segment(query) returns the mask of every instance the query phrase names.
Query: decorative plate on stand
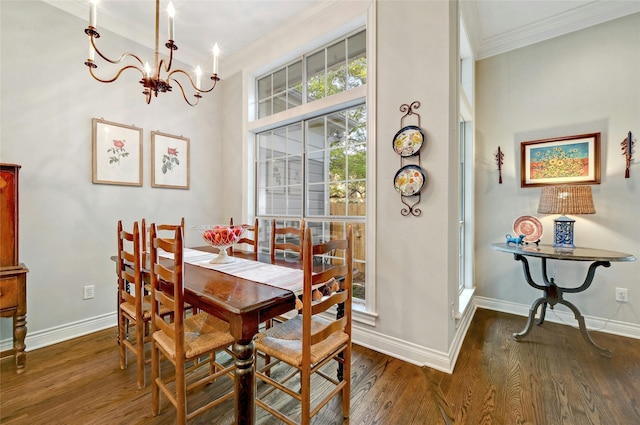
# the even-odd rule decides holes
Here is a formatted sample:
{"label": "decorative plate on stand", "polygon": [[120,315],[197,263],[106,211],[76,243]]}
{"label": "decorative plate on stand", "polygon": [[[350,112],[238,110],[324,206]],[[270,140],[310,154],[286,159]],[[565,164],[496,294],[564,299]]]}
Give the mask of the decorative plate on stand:
{"label": "decorative plate on stand", "polygon": [[426,178],[423,170],[419,166],[411,164],[413,165],[407,165],[401,168],[396,174],[394,180],[394,188],[403,196],[413,196],[419,194],[425,182]]}
{"label": "decorative plate on stand", "polygon": [[513,228],[516,237],[520,235],[525,235],[523,242],[534,243],[540,240],[543,233],[543,227],[540,221],[536,218],[532,216],[526,215],[525,216],[521,216],[516,219],[513,224]]}
{"label": "decorative plate on stand", "polygon": [[405,126],[395,134],[393,141],[393,147],[395,152],[403,157],[406,157],[416,155],[419,151],[424,141],[424,134],[418,126]]}

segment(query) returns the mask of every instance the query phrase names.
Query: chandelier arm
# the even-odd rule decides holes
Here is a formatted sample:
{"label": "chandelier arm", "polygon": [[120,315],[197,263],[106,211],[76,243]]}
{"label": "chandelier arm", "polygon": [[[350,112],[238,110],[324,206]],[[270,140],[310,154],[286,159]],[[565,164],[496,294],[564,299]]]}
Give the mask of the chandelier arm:
{"label": "chandelier arm", "polygon": [[177,46],[174,45],[172,41],[169,41],[166,45],[166,46],[169,50],[169,60],[167,63],[163,58],[160,62],[158,66],[158,70],[164,66],[164,72],[169,73],[171,70],[173,59],[173,50],[177,50]]}
{"label": "chandelier arm", "polygon": [[136,55],[132,53],[126,52],[121,54],[119,58],[115,60],[111,59],[106,56],[99,50],[95,44],[95,39],[92,35],[91,40],[92,46],[96,53],[103,59],[108,62],[113,64],[117,64],[121,62],[128,56],[136,59],[141,66],[144,66],[144,62]]}
{"label": "chandelier arm", "polygon": [[104,83],[109,83],[113,82],[118,79],[124,70],[129,69],[135,69],[141,73],[144,77],[144,71],[138,67],[134,65],[127,65],[119,70],[118,72],[113,78],[109,79],[102,79],[97,76],[94,72],[94,68],[93,66],[89,66],[88,65],[91,76],[98,81]]}
{"label": "chandelier arm", "polygon": [[196,101],[192,103],[187,97],[184,89],[182,84],[177,80],[174,77],[173,80],[178,86],[179,87],[183,97],[187,104],[191,106],[196,106],[199,102],[199,101],[202,96],[201,97],[198,93],[193,97],[196,97]]}
{"label": "chandelier arm", "polygon": [[177,73],[184,74],[189,81],[191,85],[197,92],[204,93],[209,93],[215,88],[216,84],[219,79],[215,74],[210,77],[213,82],[213,86],[206,90],[200,88],[195,85],[190,75],[185,71],[181,69],[177,69],[170,72],[167,76],[167,80],[172,79],[182,87],[178,81],[172,75]]}
{"label": "chandelier arm", "polygon": [[167,82],[171,73],[171,59],[168,63],[164,60],[166,59],[161,59],[158,64],[157,68],[157,72],[156,75],[159,76],[161,75],[163,68],[165,73],[170,73],[167,77]]}

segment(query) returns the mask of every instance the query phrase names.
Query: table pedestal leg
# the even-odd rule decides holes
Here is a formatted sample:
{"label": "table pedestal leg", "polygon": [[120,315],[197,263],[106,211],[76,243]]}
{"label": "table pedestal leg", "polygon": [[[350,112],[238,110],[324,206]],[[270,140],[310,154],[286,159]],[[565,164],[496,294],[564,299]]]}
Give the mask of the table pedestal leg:
{"label": "table pedestal leg", "polygon": [[579,324],[579,328],[583,337],[587,341],[599,350],[601,355],[610,358],[612,357],[612,350],[600,346],[595,343],[590,336],[587,330],[584,318],[576,306],[569,302],[565,300],[560,300],[559,303],[563,304],[572,310],[575,318]]}
{"label": "table pedestal leg", "polygon": [[255,381],[254,358],[254,345],[252,340],[245,344],[238,342],[234,343],[233,348],[236,368],[235,373],[235,416],[237,425],[255,424]]}
{"label": "table pedestal leg", "polygon": [[[611,350],[600,346],[595,343],[590,336],[587,330],[584,317],[576,306],[563,298],[563,293],[575,293],[585,291],[591,284],[594,277],[596,268],[600,266],[609,267],[611,262],[605,261],[595,261],[590,266],[585,279],[581,286],[574,288],[565,288],[557,286],[553,278],[549,279],[547,275],[546,258],[541,258],[542,262],[542,276],[544,281],[544,285],[540,285],[534,282],[531,276],[528,261],[523,255],[518,254],[514,254],[514,259],[522,262],[525,277],[529,285],[544,292],[544,296],[535,300],[530,309],[527,323],[525,327],[521,332],[513,334],[513,338],[517,341],[521,340],[531,331],[534,322],[538,325],[544,323],[547,305],[553,308],[557,304],[562,304],[568,307],[573,313],[575,318],[578,322],[580,331],[584,339],[599,350],[600,354],[609,358],[613,355]],[[539,319],[535,319],[536,311],[542,305]]]}
{"label": "table pedestal leg", "polygon": [[543,319],[536,321],[535,318],[536,312],[539,306],[544,303],[543,311],[546,310],[546,298],[544,297],[536,300],[532,305],[530,309],[527,323],[525,327],[521,332],[517,333],[513,333],[514,340],[519,341],[523,339],[527,335],[528,335],[533,327],[534,322],[539,325],[543,322]]}
{"label": "table pedestal leg", "polygon": [[540,313],[540,317],[536,320],[536,325],[542,325],[544,322],[546,314],[547,307],[548,303],[543,301],[542,306]]}

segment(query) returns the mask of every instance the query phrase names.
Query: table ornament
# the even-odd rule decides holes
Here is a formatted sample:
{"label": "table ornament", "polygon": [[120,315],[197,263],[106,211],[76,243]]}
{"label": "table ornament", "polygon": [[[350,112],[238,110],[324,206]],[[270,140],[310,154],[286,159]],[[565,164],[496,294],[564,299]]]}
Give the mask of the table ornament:
{"label": "table ornament", "polygon": [[524,235],[523,242],[530,243],[538,243],[542,237],[543,231],[543,227],[541,222],[535,217],[528,215],[524,215],[515,219],[513,223],[513,230],[516,235]]}
{"label": "table ornament", "polygon": [[209,262],[213,264],[222,264],[234,262],[236,258],[228,255],[227,250],[230,247],[240,240],[245,230],[243,226],[239,225],[235,226],[227,225],[200,225],[193,228],[200,232],[204,241],[208,244],[219,249],[219,254]]}

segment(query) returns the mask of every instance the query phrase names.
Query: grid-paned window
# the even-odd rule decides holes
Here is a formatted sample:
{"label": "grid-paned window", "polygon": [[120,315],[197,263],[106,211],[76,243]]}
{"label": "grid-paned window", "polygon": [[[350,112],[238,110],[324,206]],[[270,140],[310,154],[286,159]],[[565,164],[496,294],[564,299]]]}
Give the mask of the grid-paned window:
{"label": "grid-paned window", "polygon": [[297,61],[276,71],[258,79],[257,82],[258,107],[257,116],[261,118],[278,113],[302,104],[302,59]]}
{"label": "grid-paned window", "polygon": [[263,118],[301,105],[304,98],[306,103],[366,84],[366,31],[361,31],[303,57],[260,77],[256,80],[257,106],[257,118]]}
{"label": "grid-paned window", "polygon": [[[302,219],[312,231],[313,244],[344,237],[347,226],[351,224],[353,229],[354,261],[354,298],[364,301],[366,294],[367,123],[366,98],[356,96],[345,105],[339,103],[331,104],[329,97],[334,94],[365,85],[367,72],[366,53],[366,33],[363,29],[303,56],[256,79],[257,107],[257,120],[288,110],[292,111],[281,124],[269,122],[268,129],[255,134],[255,195],[256,215],[260,221],[260,250],[268,253],[272,219],[276,220],[277,225],[298,227]],[[326,97],[323,109],[308,108],[296,118],[295,107]]]}
{"label": "grid-paned window", "polygon": [[[354,236],[354,297],[364,299],[365,294],[366,240],[366,162],[367,151],[366,128],[366,109],[363,104],[345,110],[323,115],[256,134],[257,216],[265,221],[260,226],[264,233],[259,239],[266,241],[270,238],[270,218],[278,218],[278,225],[298,227],[302,218],[312,230],[313,243],[319,243],[335,238],[343,238],[347,224],[352,224]],[[265,242],[260,249],[269,250]]]}

